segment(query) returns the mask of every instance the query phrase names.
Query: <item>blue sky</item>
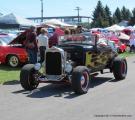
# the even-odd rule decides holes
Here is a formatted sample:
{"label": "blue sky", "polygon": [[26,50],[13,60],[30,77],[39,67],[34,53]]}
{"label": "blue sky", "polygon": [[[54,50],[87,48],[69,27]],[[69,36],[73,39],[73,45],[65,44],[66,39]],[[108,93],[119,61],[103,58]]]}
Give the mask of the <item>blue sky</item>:
{"label": "blue sky", "polygon": [[[62,16],[77,15],[77,11],[74,10],[76,6],[79,6],[82,10],[80,11],[80,15],[86,16],[90,16],[92,11],[93,11],[96,6],[98,0],[44,0],[44,16]],[[0,0],[0,12],[4,14],[6,14],[11,13],[11,12],[23,17],[34,17],[41,16],[41,4],[40,0]],[[115,10],[117,6],[118,6],[120,9],[123,5],[131,10],[134,8],[135,8],[135,0],[101,0],[104,6],[107,4],[110,8],[112,12],[113,11]]]}

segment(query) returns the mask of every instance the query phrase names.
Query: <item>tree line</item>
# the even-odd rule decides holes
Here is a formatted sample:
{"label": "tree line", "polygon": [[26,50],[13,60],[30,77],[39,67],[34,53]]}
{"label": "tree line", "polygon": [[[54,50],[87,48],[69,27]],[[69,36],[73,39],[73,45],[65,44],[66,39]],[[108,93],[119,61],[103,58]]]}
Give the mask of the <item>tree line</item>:
{"label": "tree line", "polygon": [[[99,0],[97,3],[96,7],[93,12],[92,16],[92,20],[91,25],[90,23],[88,27],[106,27],[110,26],[114,24],[116,24],[122,21],[123,20],[124,20],[128,21],[128,25],[135,25],[135,8],[131,11],[127,8],[124,6],[120,9],[121,8],[117,7],[113,14],[112,12],[111,12],[109,7],[106,5],[105,7],[103,6],[101,1]],[[87,26],[86,24],[88,23],[84,23],[85,26]]]}

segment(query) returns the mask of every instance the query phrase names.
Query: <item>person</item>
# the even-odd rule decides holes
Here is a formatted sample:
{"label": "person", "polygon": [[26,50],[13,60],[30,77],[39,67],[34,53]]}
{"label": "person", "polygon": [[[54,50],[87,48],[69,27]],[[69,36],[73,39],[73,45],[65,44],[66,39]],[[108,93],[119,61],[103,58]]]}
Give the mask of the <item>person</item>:
{"label": "person", "polygon": [[71,34],[76,34],[76,30],[75,29],[71,29]]}
{"label": "person", "polygon": [[76,33],[79,34],[83,32],[82,26],[80,25],[78,25],[76,29]]}
{"label": "person", "polygon": [[135,36],[133,32],[131,32],[130,38],[129,42],[130,41],[129,45],[130,43],[130,52],[133,52],[135,49]]}
{"label": "person", "polygon": [[45,54],[45,50],[49,47],[48,44],[48,30],[44,28],[41,28],[41,33],[37,38],[38,42],[38,46],[40,54],[40,62],[42,63],[44,60]]}
{"label": "person", "polygon": [[55,30],[55,28],[53,28],[53,34],[49,39],[49,47],[55,46],[58,45],[58,35]]}
{"label": "person", "polygon": [[30,64],[34,64],[37,63],[37,55],[38,49],[36,37],[36,31],[35,33],[36,28],[33,26],[32,25],[26,35],[25,47],[28,54],[29,62]]}
{"label": "person", "polygon": [[69,29],[65,29],[64,33],[65,35],[69,35],[70,34],[70,30]]}

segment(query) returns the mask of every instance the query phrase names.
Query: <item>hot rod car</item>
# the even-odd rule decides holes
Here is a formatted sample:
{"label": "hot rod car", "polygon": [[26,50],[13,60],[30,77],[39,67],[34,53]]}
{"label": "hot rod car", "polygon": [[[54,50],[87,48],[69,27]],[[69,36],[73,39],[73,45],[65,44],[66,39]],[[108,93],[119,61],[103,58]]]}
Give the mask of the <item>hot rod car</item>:
{"label": "hot rod car", "polygon": [[[44,63],[42,67],[40,63],[32,64],[27,64],[21,69],[20,76],[20,82],[22,87],[26,90],[32,90],[37,88],[38,84],[43,82],[46,83],[70,83],[76,94],[82,94],[87,93],[91,79],[91,76],[97,73],[98,72],[104,73],[103,69],[109,69],[109,71],[113,73],[116,80],[120,80],[125,79],[125,78],[127,74],[127,63],[125,58],[120,58],[116,52],[109,46],[107,42],[106,43],[99,41],[97,36],[89,33],[84,33],[80,34],[60,36],[59,41],[59,45],[47,49],[45,53],[45,59]],[[41,72],[40,68],[44,68],[43,72]]]}

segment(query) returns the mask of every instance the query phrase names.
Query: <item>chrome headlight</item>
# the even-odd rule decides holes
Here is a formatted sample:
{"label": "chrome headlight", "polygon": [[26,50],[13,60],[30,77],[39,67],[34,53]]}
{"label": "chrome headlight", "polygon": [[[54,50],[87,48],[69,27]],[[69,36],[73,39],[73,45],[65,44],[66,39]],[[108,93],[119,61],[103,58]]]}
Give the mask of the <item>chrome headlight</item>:
{"label": "chrome headlight", "polygon": [[70,62],[68,61],[67,60],[65,67],[65,72],[70,73],[71,72],[73,68]]}
{"label": "chrome headlight", "polygon": [[34,69],[38,71],[39,69],[40,71],[41,65],[40,63],[36,63],[34,66]]}

